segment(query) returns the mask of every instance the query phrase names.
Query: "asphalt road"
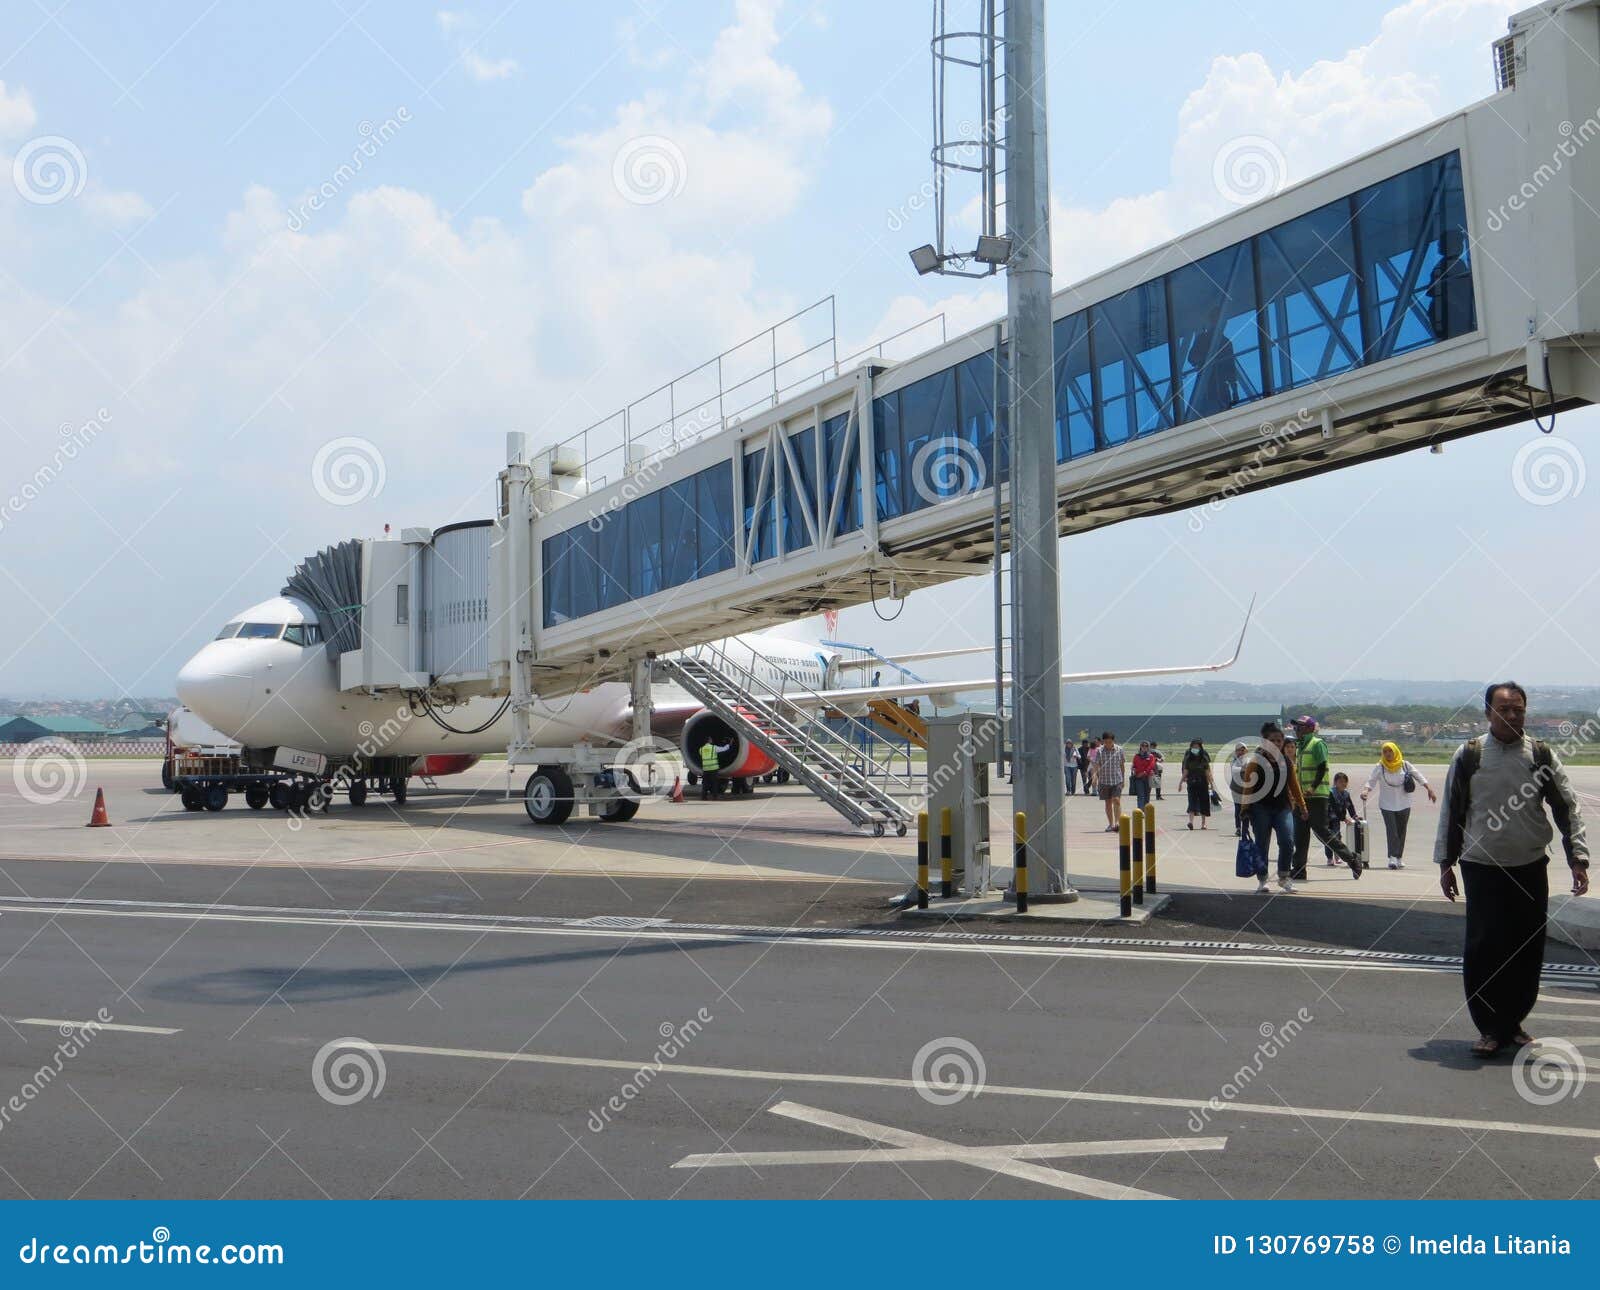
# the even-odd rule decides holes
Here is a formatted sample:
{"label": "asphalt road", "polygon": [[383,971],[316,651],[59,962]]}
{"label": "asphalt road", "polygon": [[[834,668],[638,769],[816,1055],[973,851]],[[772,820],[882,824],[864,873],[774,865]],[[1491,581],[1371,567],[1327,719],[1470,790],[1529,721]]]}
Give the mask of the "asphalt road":
{"label": "asphalt road", "polygon": [[[1600,1197],[1600,1102],[1578,1089],[1600,1046],[1600,974],[1552,966],[1534,1030],[1577,1046],[1553,1051],[1550,1086],[1508,1063],[1472,1062],[1457,978],[1447,965],[1360,952],[1336,958],[1309,935],[1279,943],[1259,913],[1243,935],[1168,921],[1135,938],[961,938],[852,925],[824,907],[790,936],[735,931],[736,897],[689,929],[690,910],[603,880],[546,879],[532,903],[527,879],[473,874],[471,894],[449,875],[312,875],[299,871],[5,862],[0,874],[0,1156],[0,1196],[214,1197],[765,1196]],[[597,921],[649,908],[666,924],[624,927]]]}

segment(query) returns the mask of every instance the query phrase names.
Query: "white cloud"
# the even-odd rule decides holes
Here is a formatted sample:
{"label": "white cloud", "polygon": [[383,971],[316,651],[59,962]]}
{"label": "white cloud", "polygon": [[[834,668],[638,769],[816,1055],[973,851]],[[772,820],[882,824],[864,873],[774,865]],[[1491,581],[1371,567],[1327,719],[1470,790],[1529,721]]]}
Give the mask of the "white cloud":
{"label": "white cloud", "polygon": [[37,117],[30,95],[24,87],[19,86],[13,91],[8,91],[5,81],[0,81],[0,137],[16,137],[27,133],[35,125]]}
{"label": "white cloud", "polygon": [[479,29],[481,24],[475,16],[464,11],[439,10],[436,16],[441,32],[448,37],[453,36],[457,38],[458,60],[469,77],[478,82],[484,83],[507,79],[518,71],[520,65],[513,57],[492,58],[476,50],[477,38],[468,39],[469,33]]}
{"label": "white cloud", "polygon": [[149,218],[155,210],[143,196],[133,191],[116,191],[92,188],[87,197],[89,208],[95,215],[111,223],[122,224]]}
{"label": "white cloud", "polygon": [[488,59],[467,48],[460,56],[464,68],[473,79],[480,82],[489,82],[508,78],[518,70],[518,64],[514,58]]}

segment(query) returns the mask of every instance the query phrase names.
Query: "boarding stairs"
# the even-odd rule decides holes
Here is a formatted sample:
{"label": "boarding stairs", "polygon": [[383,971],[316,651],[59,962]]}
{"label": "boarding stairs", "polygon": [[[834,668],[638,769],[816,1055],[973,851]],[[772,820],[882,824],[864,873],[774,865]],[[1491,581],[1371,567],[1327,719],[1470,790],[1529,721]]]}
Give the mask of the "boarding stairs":
{"label": "boarding stairs", "polygon": [[710,643],[655,660],[655,675],[684,689],[854,825],[880,836],[890,830],[903,837],[913,820],[913,813],[895,794],[910,798],[919,791],[912,782],[892,773],[825,720],[826,701],[792,679],[784,681],[782,694],[776,694],[758,673],[773,674],[774,666],[746,646],[749,663]]}

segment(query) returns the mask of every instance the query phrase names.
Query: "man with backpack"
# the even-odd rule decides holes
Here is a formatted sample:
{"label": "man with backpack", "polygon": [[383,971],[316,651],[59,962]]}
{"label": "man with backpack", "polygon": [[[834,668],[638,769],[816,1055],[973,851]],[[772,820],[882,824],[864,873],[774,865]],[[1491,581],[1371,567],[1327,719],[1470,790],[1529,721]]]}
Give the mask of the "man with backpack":
{"label": "man with backpack", "polygon": [[1306,867],[1313,835],[1348,867],[1353,878],[1360,879],[1364,866],[1361,858],[1345,844],[1329,823],[1329,800],[1333,787],[1333,774],[1325,741],[1316,733],[1317,723],[1310,714],[1294,718],[1292,725],[1297,737],[1297,771],[1300,788],[1307,802],[1308,815],[1298,819],[1295,827],[1294,878],[1303,882],[1306,878]]}
{"label": "man with backpack", "polygon": [[1574,897],[1588,892],[1588,847],[1580,807],[1560,759],[1545,742],[1525,736],[1526,691],[1513,681],[1493,684],[1484,692],[1489,731],[1458,748],[1447,773],[1435,847],[1443,894],[1453,902],[1458,894],[1455,866],[1459,863],[1466,895],[1466,923],[1463,976],[1468,1009],[1479,1035],[1472,1052],[1483,1059],[1534,1042],[1522,1026],[1538,997],[1548,907],[1548,846],[1553,836],[1552,819],[1562,838]]}

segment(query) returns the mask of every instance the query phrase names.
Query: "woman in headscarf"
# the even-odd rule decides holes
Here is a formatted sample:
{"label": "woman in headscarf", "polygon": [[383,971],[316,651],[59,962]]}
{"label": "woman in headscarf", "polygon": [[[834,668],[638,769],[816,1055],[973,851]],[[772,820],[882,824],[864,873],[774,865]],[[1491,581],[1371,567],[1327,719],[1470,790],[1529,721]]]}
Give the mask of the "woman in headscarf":
{"label": "woman in headscarf", "polygon": [[1211,810],[1212,774],[1211,758],[1200,739],[1192,739],[1181,763],[1181,779],[1187,790],[1188,829],[1194,830],[1196,816],[1200,821],[1200,828],[1205,831]]}
{"label": "woman in headscarf", "polygon": [[1379,791],[1379,806],[1385,827],[1389,869],[1404,869],[1403,856],[1411,806],[1411,797],[1419,783],[1425,789],[1431,802],[1437,802],[1437,793],[1414,765],[1404,758],[1400,747],[1392,741],[1381,744],[1379,763],[1373,768],[1360,799],[1365,803],[1374,787]]}

